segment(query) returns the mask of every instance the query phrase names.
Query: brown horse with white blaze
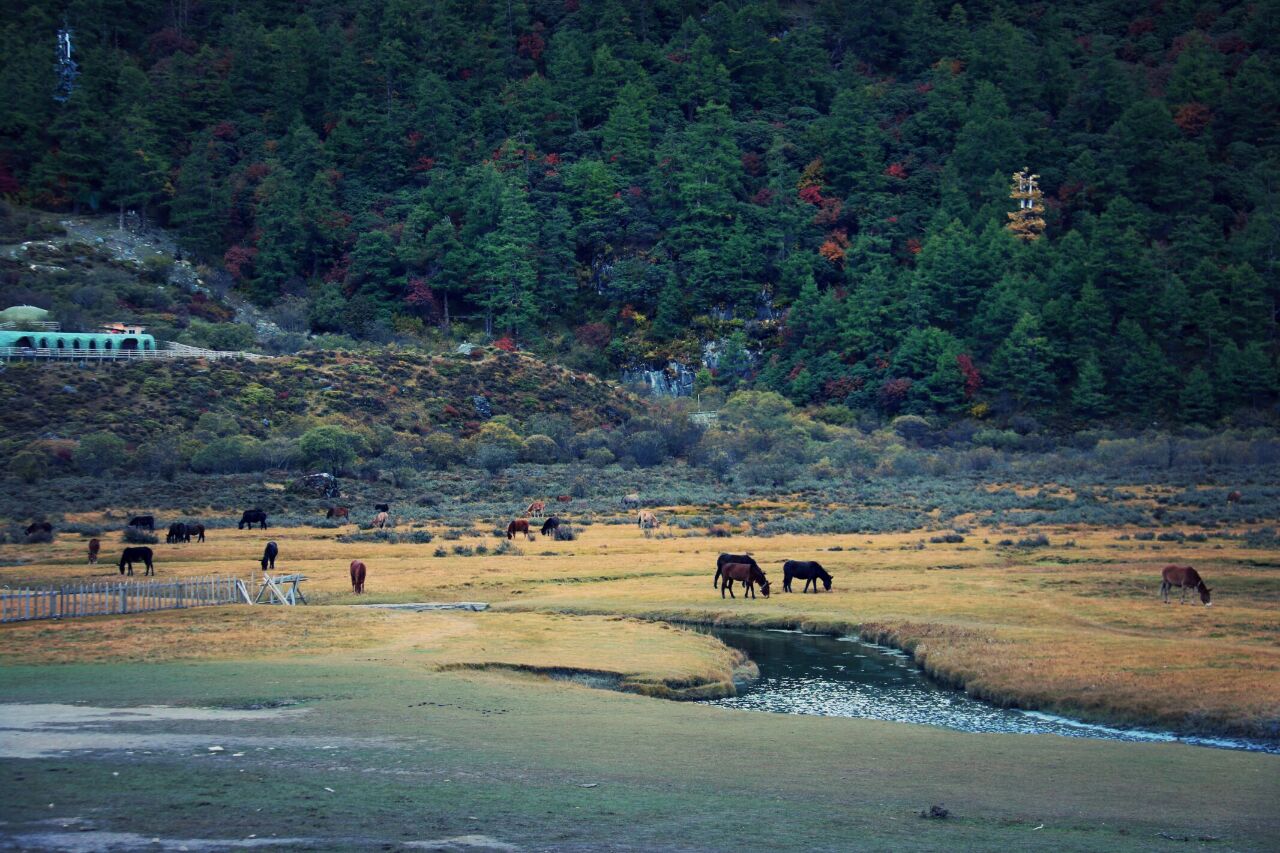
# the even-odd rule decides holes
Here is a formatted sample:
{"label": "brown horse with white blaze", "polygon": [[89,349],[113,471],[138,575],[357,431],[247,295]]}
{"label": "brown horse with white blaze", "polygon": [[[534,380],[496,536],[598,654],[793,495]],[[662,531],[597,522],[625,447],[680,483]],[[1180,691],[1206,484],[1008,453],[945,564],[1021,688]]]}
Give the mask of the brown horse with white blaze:
{"label": "brown horse with white blaze", "polygon": [[350,574],[353,590],[357,594],[362,594],[364,591],[367,569],[366,564],[359,560],[353,560],[350,564]]}
{"label": "brown horse with white blaze", "polygon": [[541,500],[536,500],[531,502],[525,511],[524,515],[530,517],[541,516],[545,509],[545,501]]}
{"label": "brown horse with white blaze", "polygon": [[1211,590],[1206,585],[1195,569],[1189,566],[1168,565],[1162,570],[1161,598],[1164,602],[1168,603],[1170,590],[1175,587],[1181,588],[1181,596],[1180,603],[1185,603],[1187,589],[1194,589],[1199,593],[1201,601],[1206,607],[1211,605]]}

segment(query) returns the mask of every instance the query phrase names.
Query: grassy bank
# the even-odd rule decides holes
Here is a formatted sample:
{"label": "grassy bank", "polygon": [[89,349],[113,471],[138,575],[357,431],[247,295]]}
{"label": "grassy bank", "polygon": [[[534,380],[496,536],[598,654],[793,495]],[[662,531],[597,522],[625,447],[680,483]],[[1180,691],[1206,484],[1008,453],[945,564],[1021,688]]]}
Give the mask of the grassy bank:
{"label": "grassy bank", "polygon": [[[990,701],[1069,714],[1100,721],[1159,725],[1187,733],[1227,733],[1266,738],[1280,735],[1280,656],[1276,643],[1280,598],[1273,576],[1280,559],[1274,551],[1246,547],[1237,539],[1153,543],[1122,538],[1122,529],[1045,528],[1049,546],[1023,549],[999,545],[1004,531],[977,528],[960,543],[932,543],[927,534],[779,536],[764,539],[646,538],[632,525],[596,524],[574,542],[519,542],[519,553],[460,557],[451,548],[494,547],[498,540],[473,535],[424,545],[336,542],[334,530],[306,528],[254,531],[219,530],[208,543],[155,547],[161,576],[227,573],[251,576],[267,535],[281,543],[280,569],[306,573],[309,599],[316,604],[483,599],[500,611],[608,615],[749,626],[781,626],[859,634],[908,649],[936,676]],[[684,687],[720,684],[731,663],[719,659],[650,670],[611,656],[631,642],[620,634],[618,642],[542,646],[525,638],[499,644],[505,657],[441,658],[435,663],[570,668],[618,673],[640,690],[645,684]],[[0,646],[9,657],[48,654],[60,659],[92,659],[103,654],[99,631],[122,631],[113,626],[181,620],[195,634],[220,620],[245,617],[198,613],[101,621],[102,629],[75,622],[3,628]],[[60,536],[54,545],[0,546],[0,558],[31,563],[0,567],[0,582],[11,584],[115,578],[114,566],[86,567],[80,537]],[[394,618],[379,616],[338,617],[331,608],[311,607],[285,617],[291,627],[279,630],[285,648],[323,649],[331,636],[366,647],[399,640]],[[751,549],[774,581],[774,597],[752,601],[722,599],[711,585],[715,554]],[[1215,589],[1215,607],[1161,605],[1157,595],[1160,567],[1169,563],[1195,564]],[[836,576],[832,594],[781,593],[780,559],[818,559]],[[369,565],[368,596],[350,594],[346,565],[357,556]],[[215,630],[234,653],[239,636],[254,636],[254,627],[230,622]],[[151,650],[139,643],[128,654],[146,656]]]}

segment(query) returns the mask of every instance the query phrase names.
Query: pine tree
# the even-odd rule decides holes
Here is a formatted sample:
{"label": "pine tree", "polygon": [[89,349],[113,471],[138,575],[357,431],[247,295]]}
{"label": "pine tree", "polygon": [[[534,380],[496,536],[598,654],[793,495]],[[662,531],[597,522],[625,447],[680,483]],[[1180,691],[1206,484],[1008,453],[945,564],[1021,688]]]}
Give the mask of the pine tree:
{"label": "pine tree", "polygon": [[1050,362],[1049,343],[1041,334],[1039,320],[1029,312],[1023,315],[992,356],[991,371],[996,387],[1022,406],[1033,407],[1049,403],[1053,398],[1055,385],[1049,368]]}
{"label": "pine tree", "polygon": [[1215,419],[1217,412],[1214,385],[1208,372],[1202,366],[1197,366],[1190,373],[1179,397],[1179,412],[1182,419],[1194,423],[1210,423]]}
{"label": "pine tree", "polygon": [[1106,381],[1095,353],[1089,351],[1080,362],[1077,371],[1077,377],[1071,393],[1071,405],[1074,412],[1085,417],[1098,417],[1106,414],[1110,408],[1106,390]]}

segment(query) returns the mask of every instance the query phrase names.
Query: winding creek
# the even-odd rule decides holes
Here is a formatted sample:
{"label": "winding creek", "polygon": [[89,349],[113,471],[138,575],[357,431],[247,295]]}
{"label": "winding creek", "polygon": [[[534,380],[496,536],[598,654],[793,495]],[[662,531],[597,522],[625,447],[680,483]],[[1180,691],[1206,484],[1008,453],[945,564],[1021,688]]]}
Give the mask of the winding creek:
{"label": "winding creek", "polygon": [[737,697],[707,701],[703,704],[767,712],[865,718],[937,726],[971,732],[1038,734],[1144,742],[1180,742],[1194,745],[1280,754],[1280,743],[1237,738],[1181,737],[1166,731],[1114,728],[1032,711],[1001,708],[936,684],[905,653],[852,638],[807,634],[796,631],[724,629],[704,629],[730,646],[745,652],[759,667],[760,679],[740,685]]}

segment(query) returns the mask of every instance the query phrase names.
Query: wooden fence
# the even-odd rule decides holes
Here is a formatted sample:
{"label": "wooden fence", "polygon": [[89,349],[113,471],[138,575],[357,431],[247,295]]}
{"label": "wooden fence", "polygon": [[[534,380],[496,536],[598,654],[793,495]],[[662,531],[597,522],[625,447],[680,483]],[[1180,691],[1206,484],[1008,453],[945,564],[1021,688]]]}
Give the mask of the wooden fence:
{"label": "wooden fence", "polygon": [[232,577],[210,576],[169,581],[127,581],[64,585],[37,589],[0,589],[0,622],[8,622],[118,614],[249,602],[245,581]]}

